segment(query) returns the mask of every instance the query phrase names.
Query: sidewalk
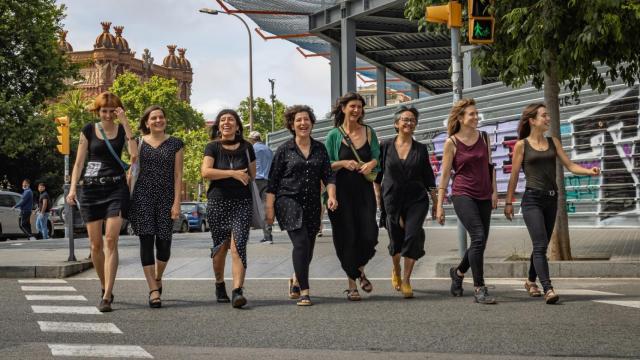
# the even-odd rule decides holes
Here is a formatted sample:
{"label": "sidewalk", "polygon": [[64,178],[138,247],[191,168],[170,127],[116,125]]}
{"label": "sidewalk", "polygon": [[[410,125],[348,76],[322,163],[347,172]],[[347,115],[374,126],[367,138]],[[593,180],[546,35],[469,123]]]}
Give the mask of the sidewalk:
{"label": "sidewalk", "polygon": [[[573,257],[579,259],[590,258],[609,259],[597,260],[571,261],[551,264],[552,277],[640,277],[640,229],[626,228],[575,228],[570,230]],[[79,277],[96,277],[94,270],[84,271],[91,267],[91,262],[85,259],[89,252],[87,239],[76,239],[76,256],[79,262],[67,263],[68,253],[66,238],[41,241],[9,241],[0,243],[0,277],[65,277],[82,272]],[[512,256],[527,258],[531,251],[531,243],[525,228],[493,227],[485,253],[485,277],[523,277],[528,263],[524,261],[509,262],[504,260]],[[212,278],[209,250],[211,243],[208,233],[188,233],[174,235],[171,258],[165,277],[172,278]],[[259,244],[261,231],[252,231],[248,248],[249,266],[247,270],[247,278],[288,278],[293,270],[291,262],[291,244],[285,232],[274,231],[274,245]],[[426,228],[427,237],[426,256],[418,261],[414,270],[414,278],[448,277],[448,267],[458,262],[457,228],[430,227]],[[311,278],[344,278],[344,274],[335,255],[330,230],[325,230],[324,236],[317,239],[311,270]],[[138,241],[136,237],[122,237],[119,246],[120,256],[119,277],[143,277],[140,264]],[[390,278],[391,264],[387,251],[388,237],[385,230],[381,229],[376,255],[367,266],[367,275],[372,278]]]}

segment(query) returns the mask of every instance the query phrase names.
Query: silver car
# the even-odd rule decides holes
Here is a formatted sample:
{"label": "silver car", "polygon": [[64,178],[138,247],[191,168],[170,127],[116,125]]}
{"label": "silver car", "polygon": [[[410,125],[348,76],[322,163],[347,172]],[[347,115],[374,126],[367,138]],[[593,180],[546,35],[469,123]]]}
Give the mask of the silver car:
{"label": "silver car", "polygon": [[[19,224],[20,210],[21,209],[13,208],[21,199],[21,195],[17,193],[9,191],[0,191],[0,242],[9,239],[26,238],[27,236],[20,228]],[[36,218],[36,211],[33,211],[31,217],[31,228],[32,236],[38,237],[39,235],[36,230],[35,220]],[[53,226],[50,218],[47,225],[50,233],[52,235]]]}

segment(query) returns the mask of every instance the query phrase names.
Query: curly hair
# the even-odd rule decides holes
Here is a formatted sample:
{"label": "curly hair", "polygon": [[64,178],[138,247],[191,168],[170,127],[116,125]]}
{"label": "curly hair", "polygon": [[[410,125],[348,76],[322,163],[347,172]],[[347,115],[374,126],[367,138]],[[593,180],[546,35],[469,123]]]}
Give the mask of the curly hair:
{"label": "curly hair", "polygon": [[348,92],[336,100],[336,103],[331,113],[334,119],[334,126],[338,127],[342,125],[345,119],[345,115],[342,109],[344,107],[351,101],[356,100],[362,102],[362,113],[359,119],[358,118],[358,123],[361,124],[365,114],[364,108],[366,105],[364,98],[359,94],[355,92]]}
{"label": "curly hair", "polygon": [[463,98],[463,99],[456,101],[453,105],[448,116],[448,122],[447,127],[449,136],[453,135],[459,132],[461,126],[460,121],[460,117],[462,117],[467,107],[476,105],[475,99],[469,98]]}
{"label": "curly hair", "polygon": [[[243,135],[243,126],[240,117],[236,111],[232,109],[222,109],[217,115],[213,124],[210,129],[210,139],[216,141],[221,141],[225,144],[234,144],[239,143],[245,141]],[[233,140],[227,141],[222,141],[222,135],[220,132],[219,127],[222,116],[227,114],[231,114],[234,118],[238,129]]]}
{"label": "curly hair", "polygon": [[312,108],[306,105],[294,105],[287,108],[284,113],[285,123],[286,121],[286,127],[292,134],[295,138],[294,122],[296,114],[303,112],[306,112],[308,115],[312,124],[315,124],[316,120],[316,117],[314,113]]}

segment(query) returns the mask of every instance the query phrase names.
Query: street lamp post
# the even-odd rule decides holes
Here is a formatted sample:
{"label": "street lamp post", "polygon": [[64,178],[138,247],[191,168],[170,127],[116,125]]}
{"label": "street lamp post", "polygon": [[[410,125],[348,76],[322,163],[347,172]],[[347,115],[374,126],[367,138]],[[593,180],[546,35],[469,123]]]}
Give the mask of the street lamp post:
{"label": "street lamp post", "polygon": [[271,94],[270,96],[272,108],[271,130],[272,134],[275,130],[275,100],[276,98],[274,90],[275,83],[275,79],[268,79],[271,85]]}
{"label": "street lamp post", "polygon": [[212,15],[216,15],[220,13],[232,16],[240,20],[244,25],[247,31],[249,40],[249,131],[253,131],[254,118],[253,113],[254,102],[253,101],[253,80],[252,57],[252,37],[250,29],[246,21],[239,16],[233,13],[206,8],[201,8],[199,12]]}

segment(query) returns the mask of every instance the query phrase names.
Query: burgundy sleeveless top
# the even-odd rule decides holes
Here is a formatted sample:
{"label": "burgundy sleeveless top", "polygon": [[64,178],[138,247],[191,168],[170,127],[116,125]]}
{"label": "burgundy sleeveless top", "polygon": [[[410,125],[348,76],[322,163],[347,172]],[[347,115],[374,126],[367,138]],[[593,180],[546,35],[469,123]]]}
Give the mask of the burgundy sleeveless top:
{"label": "burgundy sleeveless top", "polygon": [[481,134],[479,134],[477,142],[471,146],[467,146],[454,136],[455,140],[456,150],[452,164],[452,168],[455,172],[452,185],[452,195],[465,195],[478,200],[490,200],[492,195],[492,184],[490,180],[488,164],[489,164],[487,145],[483,139]]}

